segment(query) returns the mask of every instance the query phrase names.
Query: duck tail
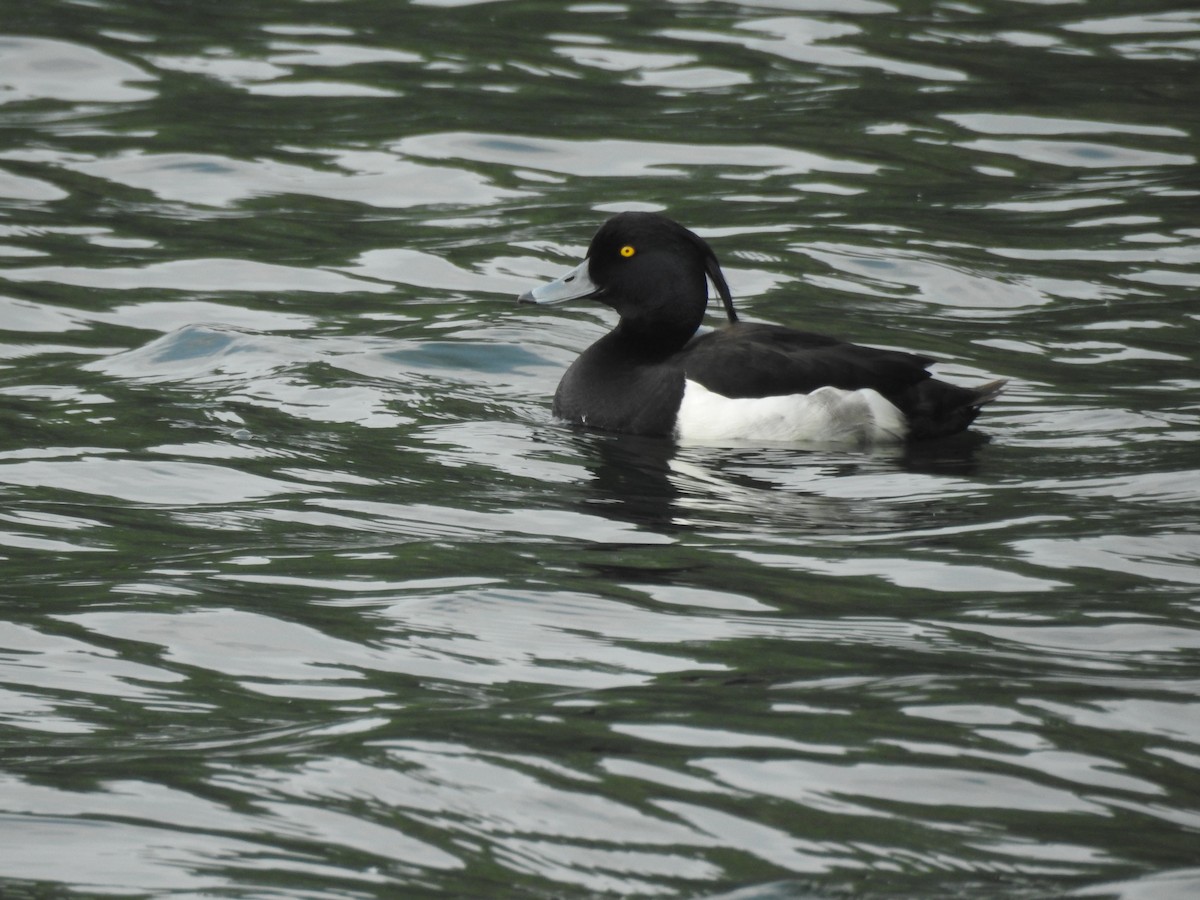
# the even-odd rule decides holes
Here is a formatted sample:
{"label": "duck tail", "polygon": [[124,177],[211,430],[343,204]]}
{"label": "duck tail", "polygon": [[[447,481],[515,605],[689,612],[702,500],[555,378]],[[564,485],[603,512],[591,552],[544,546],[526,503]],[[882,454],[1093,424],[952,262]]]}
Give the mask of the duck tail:
{"label": "duck tail", "polygon": [[973,388],[966,388],[931,379],[920,382],[909,389],[906,401],[901,407],[907,414],[910,426],[909,438],[919,440],[946,437],[963,431],[975,420],[984,405],[996,399],[1004,390],[1008,380],[1001,379]]}
{"label": "duck tail", "polygon": [[971,390],[975,397],[968,403],[977,410],[986,404],[998,398],[1003,392],[1008,382],[1008,379],[998,379]]}

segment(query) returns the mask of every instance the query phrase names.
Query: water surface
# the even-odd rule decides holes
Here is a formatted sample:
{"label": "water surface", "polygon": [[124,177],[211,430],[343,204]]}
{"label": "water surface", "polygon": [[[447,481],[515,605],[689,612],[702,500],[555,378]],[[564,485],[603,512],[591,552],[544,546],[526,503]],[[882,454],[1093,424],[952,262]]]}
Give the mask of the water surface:
{"label": "water surface", "polygon": [[[1199,15],[1183,3],[840,0],[621,3],[413,2],[178,4],[49,1],[9,6],[0,52],[0,886],[3,896],[297,898],[677,896],[753,900],[800,897],[1180,899],[1200,894],[1200,366]],[[789,446],[691,447],[569,430],[549,414],[561,371],[613,322],[604,308],[518,308],[514,294],[573,265],[604,217],[618,209],[661,209],[706,236],[719,254],[743,315],[935,356],[947,380],[1011,380],[969,439],[875,453]]]}

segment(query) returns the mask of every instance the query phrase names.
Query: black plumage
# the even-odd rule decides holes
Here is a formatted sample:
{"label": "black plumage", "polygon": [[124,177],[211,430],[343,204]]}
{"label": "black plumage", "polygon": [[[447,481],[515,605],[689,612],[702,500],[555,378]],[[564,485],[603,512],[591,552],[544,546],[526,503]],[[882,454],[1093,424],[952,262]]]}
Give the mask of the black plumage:
{"label": "black plumage", "polygon": [[[663,215],[629,212],[611,217],[594,236],[583,264],[562,279],[526,293],[521,299],[540,303],[587,296],[611,306],[621,318],[614,330],[587,349],[566,372],[555,394],[554,413],[564,419],[591,427],[633,434],[669,436],[673,433],[686,379],[728,398],[755,398],[808,393],[826,386],[848,390],[873,389],[899,409],[907,420],[909,440],[940,437],[964,430],[1004,386],[1002,381],[968,389],[934,379],[928,370],[933,361],[920,355],[853,344],[828,336],[773,325],[739,323],[728,286],[712,249],[703,239]],[[711,279],[721,295],[729,323],[721,329],[697,335],[708,303],[706,278]]]}

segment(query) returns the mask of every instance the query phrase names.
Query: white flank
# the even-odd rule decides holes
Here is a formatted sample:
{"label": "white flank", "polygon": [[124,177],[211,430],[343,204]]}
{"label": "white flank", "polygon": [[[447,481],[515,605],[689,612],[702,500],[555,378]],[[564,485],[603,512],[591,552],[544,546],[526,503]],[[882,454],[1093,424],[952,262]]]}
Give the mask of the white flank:
{"label": "white flank", "polygon": [[747,440],[868,445],[903,441],[909,428],[903,414],[880,394],[870,388],[851,391],[824,386],[808,394],[795,394],[761,398],[730,398],[713,392],[688,379],[676,422],[675,438],[682,442],[704,443]]}

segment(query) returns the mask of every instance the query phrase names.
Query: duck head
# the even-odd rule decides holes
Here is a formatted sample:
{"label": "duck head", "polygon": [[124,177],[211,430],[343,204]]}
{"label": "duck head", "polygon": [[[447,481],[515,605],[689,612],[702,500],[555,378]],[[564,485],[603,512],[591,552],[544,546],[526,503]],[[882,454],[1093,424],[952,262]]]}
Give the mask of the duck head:
{"label": "duck head", "polygon": [[619,328],[628,333],[655,333],[661,341],[664,332],[691,336],[702,323],[708,300],[707,279],[711,279],[722,299],[729,322],[737,322],[731,294],[712,248],[703,239],[674,221],[657,213],[627,212],[617,214],[604,223],[592,239],[586,258],[575,268],[558,279],[530,290],[518,297],[521,302],[548,304],[583,298],[593,298],[613,308],[621,317]]}

